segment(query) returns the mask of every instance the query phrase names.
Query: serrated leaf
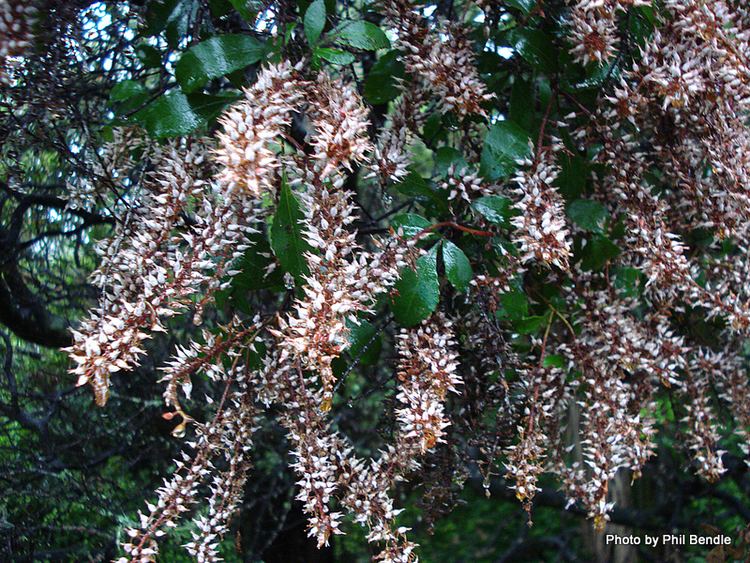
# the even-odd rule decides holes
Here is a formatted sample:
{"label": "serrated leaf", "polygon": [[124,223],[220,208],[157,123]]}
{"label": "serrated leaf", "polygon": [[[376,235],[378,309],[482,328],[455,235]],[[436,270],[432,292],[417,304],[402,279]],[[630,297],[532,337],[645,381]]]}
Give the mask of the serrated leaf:
{"label": "serrated leaf", "polygon": [[401,94],[401,90],[398,84],[398,79],[403,79],[405,75],[405,68],[403,63],[399,59],[400,52],[393,50],[383,55],[372,67],[365,80],[363,92],[365,99],[372,104],[383,104],[395,99]]}
{"label": "serrated leaf", "polygon": [[494,123],[485,137],[481,160],[480,173],[487,179],[491,181],[507,178],[515,172],[517,168],[516,160],[528,158],[531,153],[529,143],[530,137],[524,129],[514,122],[507,120]]}
{"label": "serrated leaf", "polygon": [[300,208],[299,202],[285,180],[283,181],[278,203],[271,227],[271,246],[282,267],[300,283],[302,276],[309,274],[309,272],[304,255],[312,249],[302,236],[304,215]]}
{"label": "serrated leaf", "polygon": [[568,218],[582,229],[589,232],[602,233],[604,225],[609,217],[609,214],[605,206],[595,200],[579,199],[569,203],[567,210]]}
{"label": "serrated leaf", "polygon": [[323,59],[334,64],[341,65],[346,65],[350,64],[356,60],[356,57],[351,53],[335,49],[325,48],[319,48],[321,47],[315,49],[314,54]]}
{"label": "serrated leaf", "polygon": [[512,213],[511,207],[512,203],[510,199],[502,196],[484,196],[472,202],[472,208],[483,216],[489,221],[496,224],[507,227]]}
{"label": "serrated leaf", "polygon": [[359,363],[366,366],[376,364],[382,348],[382,339],[376,327],[364,320],[360,320],[358,325],[351,321],[347,321],[347,326],[349,329],[349,340],[350,344],[348,352],[352,359],[359,358]]}
{"label": "serrated leaf", "polygon": [[267,48],[265,44],[251,36],[239,34],[227,34],[213,37],[192,47],[185,52],[175,66],[175,75],[184,92],[189,93],[193,92],[205,85],[210,80],[223,76],[257,62],[263,59],[267,53]]}
{"label": "serrated leaf", "polygon": [[404,326],[413,326],[430,316],[435,310],[439,301],[439,282],[436,267],[437,245],[428,253],[417,260],[415,271],[407,267],[402,270],[400,279],[395,286],[396,293],[392,301],[392,310],[397,321]]}
{"label": "serrated leaf", "polygon": [[390,43],[384,32],[377,26],[369,22],[368,21],[345,21],[335,30],[336,42],[354,48],[369,51],[374,51],[390,47]]}
{"label": "serrated leaf", "polygon": [[470,262],[463,251],[453,243],[447,240],[442,242],[442,255],[445,268],[446,278],[457,290],[462,292],[468,289],[470,281],[473,277],[473,271]]}
{"label": "serrated leaf", "polygon": [[[391,221],[392,228],[398,232],[400,228],[403,232],[403,237],[407,239],[411,238],[415,236],[426,228],[430,227],[431,223],[425,218],[417,214],[409,213],[403,213],[395,216]],[[433,236],[433,233],[432,233],[426,237]]]}
{"label": "serrated leaf", "polygon": [[316,45],[326,23],[326,9],[324,0],[316,0],[309,5],[305,12],[304,19],[304,32],[310,46]]}

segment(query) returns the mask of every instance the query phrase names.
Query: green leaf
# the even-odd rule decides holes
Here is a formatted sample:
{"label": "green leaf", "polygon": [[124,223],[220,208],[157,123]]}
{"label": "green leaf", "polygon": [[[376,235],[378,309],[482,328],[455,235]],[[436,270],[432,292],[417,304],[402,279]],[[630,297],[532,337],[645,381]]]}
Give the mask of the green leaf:
{"label": "green leaf", "polygon": [[536,4],[536,0],[505,0],[505,4],[509,6],[520,10],[525,14],[529,14]]}
{"label": "green leaf", "polygon": [[416,263],[416,271],[409,268],[402,270],[400,279],[395,286],[396,294],[392,302],[392,310],[397,321],[404,326],[413,326],[430,316],[435,310],[439,301],[439,284],[436,267],[437,244],[429,253],[419,258]]}
{"label": "green leaf", "polygon": [[515,290],[509,292],[505,293],[500,296],[500,300],[505,314],[510,320],[518,320],[528,316],[528,299],[523,291]]}
{"label": "green leaf", "polygon": [[271,254],[272,250],[266,236],[262,233],[256,233],[248,236],[248,242],[250,246],[245,252],[237,264],[237,269],[242,271],[232,278],[231,286],[234,291],[251,291],[281,286],[283,285],[283,271],[279,268],[272,270],[270,274],[266,275],[266,270],[274,261]]}
{"label": "green leaf", "polygon": [[585,191],[588,172],[588,168],[585,160],[579,156],[571,156],[562,151],[559,160],[561,171],[556,181],[556,184],[564,198],[569,201],[579,198]]}
{"label": "green leaf", "polygon": [[231,4],[244,20],[249,22],[253,19],[253,15],[248,8],[248,0],[228,0]]}
{"label": "green leaf", "polygon": [[352,359],[359,358],[360,365],[375,365],[379,357],[382,347],[382,339],[377,328],[365,320],[359,320],[357,324],[351,321],[347,321],[347,326],[349,329],[349,339],[350,345],[348,351],[349,355]]}
{"label": "green leaf", "polygon": [[[413,237],[431,225],[430,221],[420,215],[411,213],[402,213],[394,217],[391,222],[391,226],[397,231],[402,228],[404,238],[408,239]],[[431,233],[425,237],[433,236],[435,233]]]}
{"label": "green leaf", "polygon": [[210,96],[203,94],[196,94],[189,96],[180,91],[172,91],[159,98],[135,114],[132,118],[144,127],[152,137],[161,138],[183,136],[206,124],[217,116],[224,108],[228,104],[237,99],[235,95]]}
{"label": "green leaf", "polygon": [[182,55],[175,68],[175,75],[184,92],[189,93],[193,92],[205,85],[208,81],[225,75],[257,62],[264,58],[267,53],[266,45],[250,35],[228,34],[213,37],[190,48]]}
{"label": "green leaf", "polygon": [[509,38],[513,47],[521,56],[525,60],[535,69],[546,74],[553,74],[557,67],[557,53],[549,36],[539,29],[523,29],[515,28],[508,33]]}
{"label": "green leaf", "polygon": [[334,64],[341,65],[346,65],[350,64],[356,60],[356,57],[351,53],[335,49],[319,47],[315,49],[314,54],[323,59]]}
{"label": "green leaf", "polygon": [[436,215],[447,213],[448,209],[446,198],[443,192],[432,189],[428,183],[419,173],[413,171],[408,174],[406,178],[394,186],[398,192],[407,196],[415,198],[425,205],[425,209],[432,209]]}
{"label": "green leaf", "polygon": [[549,321],[549,313],[539,316],[531,316],[525,317],[513,323],[513,327],[519,334],[533,334],[539,332],[542,327]]}
{"label": "green leaf", "polygon": [[599,234],[595,234],[582,250],[583,259],[581,265],[582,269],[589,271],[602,269],[608,261],[619,255],[621,251],[618,246],[606,237]]}
{"label": "green leaf", "polygon": [[161,66],[162,60],[162,54],[154,46],[143,43],[136,48],[136,55],[146,68],[153,68]]}
{"label": "green leaf", "polygon": [[344,21],[336,30],[336,42],[358,49],[369,51],[373,51],[390,47],[390,43],[384,32],[378,26],[366,21]]}
{"label": "green leaf", "polygon": [[219,117],[226,107],[238,100],[242,96],[237,92],[227,92],[217,95],[209,95],[201,93],[192,94],[187,96],[188,101],[195,112],[207,123],[212,121]]}
{"label": "green leaf", "polygon": [[614,269],[614,286],[618,289],[622,290],[621,292],[624,297],[637,297],[643,289],[644,285],[644,277],[641,271],[636,268],[628,267],[620,267]]}
{"label": "green leaf", "polygon": [[507,178],[517,170],[516,160],[530,157],[529,135],[525,130],[514,122],[505,119],[494,124],[489,131],[485,139],[481,159],[480,173],[487,179],[491,181]]}
{"label": "green leaf", "polygon": [[326,23],[326,9],[324,0],[316,0],[310,4],[305,12],[304,19],[304,32],[309,44],[312,46],[316,45]]}
{"label": "green leaf", "polygon": [[460,292],[466,291],[473,276],[473,271],[469,260],[463,251],[452,242],[445,240],[442,244],[442,256],[445,269],[446,277],[451,284]]}
{"label": "green leaf", "polygon": [[298,200],[283,177],[279,201],[273,220],[271,228],[271,246],[282,267],[300,283],[302,276],[309,274],[304,254],[312,249],[302,236],[304,215],[300,208]]}
{"label": "green leaf", "polygon": [[139,94],[146,94],[146,88],[141,83],[131,80],[126,80],[117,84],[110,90],[110,100],[117,102],[121,102],[127,100],[132,97]]}
{"label": "green leaf", "polygon": [[502,196],[484,196],[472,202],[472,208],[485,217],[488,221],[505,227],[509,226],[509,220],[512,214],[511,204],[511,200]]}
{"label": "green leaf", "polygon": [[567,213],[572,222],[579,226],[583,230],[591,232],[599,233],[603,232],[604,225],[609,217],[609,214],[605,206],[595,200],[579,199],[569,204],[567,209]]}
{"label": "green leaf", "polygon": [[126,80],[115,85],[110,92],[110,100],[117,115],[122,115],[135,110],[147,102],[149,95],[148,91],[141,83],[131,80]]}
{"label": "green leaf", "polygon": [[436,174],[441,175],[447,174],[449,169],[453,167],[454,171],[458,172],[466,168],[468,165],[462,153],[453,147],[444,146],[437,149],[434,155]]}
{"label": "green leaf", "polygon": [[403,63],[399,59],[400,52],[393,50],[383,55],[372,67],[365,80],[363,92],[365,99],[372,104],[383,104],[395,99],[400,95],[401,90],[396,79],[403,79],[405,75],[405,68]]}
{"label": "green leaf", "polygon": [[545,355],[542,365],[544,367],[550,367],[563,368],[565,365],[565,359],[562,355],[556,354]]}
{"label": "green leaf", "polygon": [[534,128],[534,121],[535,93],[533,83],[519,78],[514,81],[511,92],[509,115],[510,120],[516,123],[528,132],[532,132]]}
{"label": "green leaf", "polygon": [[168,0],[160,2],[148,2],[148,10],[145,17],[146,21],[145,35],[156,35],[164,31],[169,47],[176,48],[180,40],[184,38],[189,30],[190,23],[195,20],[201,4],[198,0]]}
{"label": "green leaf", "polygon": [[417,172],[411,171],[402,181],[395,185],[396,189],[403,194],[412,197],[417,197],[422,196],[431,198],[435,195],[430,188],[426,180],[419,174]]}

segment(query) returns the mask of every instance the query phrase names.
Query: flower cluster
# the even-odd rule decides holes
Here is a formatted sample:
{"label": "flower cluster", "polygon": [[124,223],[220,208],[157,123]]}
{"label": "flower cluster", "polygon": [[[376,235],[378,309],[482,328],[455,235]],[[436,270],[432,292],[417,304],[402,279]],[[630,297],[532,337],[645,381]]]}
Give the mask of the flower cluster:
{"label": "flower cluster", "polygon": [[559,399],[564,390],[564,373],[560,368],[536,366],[524,366],[520,373],[520,386],[528,402],[524,410],[526,414],[518,428],[518,442],[507,448],[506,474],[513,483],[511,489],[515,490],[516,497],[523,503],[527,511],[531,511],[531,502],[539,489],[537,485],[539,477],[545,470],[545,460],[547,449],[554,439],[555,430],[554,425],[561,403]]}
{"label": "flower cluster", "polygon": [[441,187],[448,192],[448,201],[454,201],[457,203],[462,202],[469,205],[475,199],[482,196],[491,195],[497,191],[496,187],[489,185],[481,178],[477,174],[471,173],[457,173],[455,166],[451,166],[448,171],[447,177]]}
{"label": "flower cluster", "polygon": [[[194,294],[201,288],[208,295],[221,287],[223,277],[231,271],[231,264],[248,248],[242,239],[253,230],[255,209],[252,201],[232,185],[223,186],[201,178],[206,169],[202,166],[205,150],[199,146],[179,151],[176,147],[168,148],[157,160],[157,169],[145,179],[140,200],[118,227],[116,235],[101,245],[102,263],[91,277],[101,289],[101,299],[98,307],[91,312],[91,317],[74,334],[74,344],[70,350],[71,356],[78,364],[72,371],[79,376],[78,384],[92,383],[98,405],[107,401],[110,374],[122,370],[132,369],[144,351],[141,346],[151,331],[165,331],[162,320],[183,311]],[[197,203],[197,211],[191,225],[185,224],[185,213],[190,203]]]}
{"label": "flower cluster", "polygon": [[514,180],[518,184],[517,193],[521,198],[513,206],[520,213],[510,221],[516,229],[514,239],[521,252],[522,262],[537,261],[547,265],[553,265],[564,270],[568,269],[571,252],[570,234],[565,221],[563,201],[553,183],[559,172],[552,158],[553,152],[546,151],[537,162],[525,161],[519,163],[530,168],[521,172]]}
{"label": "flower cluster", "polygon": [[378,139],[374,152],[374,169],[372,175],[377,177],[381,185],[399,182],[407,176],[411,158],[408,151],[414,132],[418,131],[424,119],[419,113],[420,100],[425,96],[421,91],[406,90],[395,105],[388,126],[384,128]]}
{"label": "flower cluster", "polygon": [[483,103],[492,99],[493,95],[488,93],[475,68],[473,49],[468,38],[461,28],[443,23],[440,29],[431,29],[425,19],[418,12],[417,6],[410,0],[389,0],[384,4],[387,20],[386,25],[394,29],[398,36],[395,47],[405,52],[404,61],[407,72],[416,76],[433,94],[438,99],[440,108],[444,112],[454,111],[460,118],[472,114],[484,115]]}
{"label": "flower cluster", "polygon": [[[461,447],[478,451],[487,490],[494,467],[503,467],[508,483],[529,513],[544,472],[555,474],[570,502],[578,502],[599,529],[607,524],[613,507],[613,483],[626,472],[637,478],[655,450],[657,403],[667,388],[684,401],[678,420],[699,476],[717,481],[724,471],[719,409],[730,408],[746,454],[750,407],[741,337],[750,327],[750,259],[749,134],[744,122],[749,103],[750,18],[726,2],[665,1],[665,19],[631,65],[617,75],[584,123],[577,111],[558,123],[550,113],[574,96],[554,84],[537,141],[515,176],[492,183],[473,172],[483,157],[476,137],[486,129],[488,93],[474,65],[474,49],[464,29],[424,15],[411,0],[387,0],[384,11],[409,77],[377,136],[371,114],[344,70],[337,76],[285,62],[260,69],[256,83],[222,117],[215,145],[193,141],[148,148],[147,164],[135,163],[128,151],[106,151],[100,175],[127,185],[129,207],[110,240],[101,244],[102,264],[92,277],[102,294],[98,305],[75,333],[71,354],[80,384],[91,383],[98,404],[106,402],[111,373],[136,367],[152,332],[165,330],[165,319],[192,309],[197,321],[217,290],[226,288],[249,238],[278,204],[298,203],[299,268],[287,272],[298,288],[249,323],[238,318],[184,347],[162,368],[167,419],[180,418],[174,434],[196,436],[124,547],[133,562],[156,556],[159,538],[204,497],[207,511],[194,517],[195,535],[186,547],[199,560],[214,560],[240,501],[250,465],[248,454],[262,408],[276,416],[287,437],[299,501],[319,548],[341,533],[347,516],[367,528],[368,542],[379,544],[381,561],[414,562],[416,546],[397,521],[396,484],[436,460],[460,466]],[[405,267],[414,267],[439,232],[444,236],[434,274],[446,270],[446,284],[435,283],[445,308],[431,308],[418,323],[393,333],[397,361],[390,435],[371,458],[361,455],[336,421],[337,391],[346,377],[336,367],[349,348],[353,327],[375,313]],[[363,222],[382,232],[381,221],[421,198],[360,218],[355,178],[376,179],[381,190],[409,175],[410,145],[421,135],[430,103],[441,113],[454,113],[445,135],[462,148],[466,168],[449,167],[431,187],[440,205],[424,206],[428,217],[446,216],[407,241],[400,230],[387,240],[364,235]],[[618,36],[621,14],[647,4],[642,0],[582,0],[567,11],[573,58],[582,64],[610,62],[621,47]],[[182,404],[199,372],[225,391],[208,422],[195,421]],[[481,260],[461,296],[461,272],[448,272],[447,241]],[[717,326],[716,345],[700,343],[678,320],[693,315]],[[572,187],[558,181],[562,166],[586,155],[591,175]],[[507,210],[507,222],[481,214],[475,200],[490,195]],[[576,216],[571,199],[579,198],[611,220],[595,224]],[[604,268],[580,259],[596,245],[609,245]],[[692,239],[704,228],[716,236],[697,259]],[[577,124],[564,143],[544,129],[568,127],[567,120]],[[138,142],[129,132],[120,132],[122,147]],[[262,356],[253,369],[248,355]],[[267,352],[256,354],[259,340]]]}
{"label": "flower cluster", "polygon": [[218,175],[219,183],[228,186],[236,186],[254,199],[274,189],[274,173],[280,167],[272,142],[280,138],[283,130],[290,125],[293,112],[304,98],[304,84],[299,80],[298,69],[287,63],[276,66],[270,66],[261,73],[253,86],[245,90],[245,100],[231,107],[220,119],[224,130],[218,134],[219,148],[215,156],[222,167]]}
{"label": "flower cluster", "polygon": [[592,62],[607,63],[617,51],[618,41],[618,21],[630,7],[651,5],[648,0],[581,0],[572,2],[569,15],[569,39],[573,46],[570,52],[576,61],[584,65]]}

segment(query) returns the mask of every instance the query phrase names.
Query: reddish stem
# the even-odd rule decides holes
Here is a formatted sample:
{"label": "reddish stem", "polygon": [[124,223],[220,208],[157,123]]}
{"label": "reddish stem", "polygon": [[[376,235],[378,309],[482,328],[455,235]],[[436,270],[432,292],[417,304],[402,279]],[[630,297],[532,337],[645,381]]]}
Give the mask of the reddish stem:
{"label": "reddish stem", "polygon": [[419,239],[433,231],[443,227],[450,227],[473,235],[487,237],[491,237],[495,235],[490,232],[477,229],[458,224],[450,221],[444,221],[446,222],[441,222],[431,225],[414,235],[413,239]]}

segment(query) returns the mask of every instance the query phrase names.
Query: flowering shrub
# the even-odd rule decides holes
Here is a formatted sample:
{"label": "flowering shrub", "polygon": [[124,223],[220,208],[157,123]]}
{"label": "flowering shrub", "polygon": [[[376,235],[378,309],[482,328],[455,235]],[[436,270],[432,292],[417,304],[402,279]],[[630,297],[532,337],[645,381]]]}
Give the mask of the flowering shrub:
{"label": "flowering shrub", "polygon": [[[76,329],[69,352],[79,385],[91,385],[97,405],[105,406],[113,381],[142,362],[154,333],[170,331],[170,318],[187,313],[204,329],[201,338],[180,344],[163,371],[165,415],[186,439],[185,452],[123,544],[124,561],[149,561],[158,555],[159,541],[181,518],[194,513],[194,538],[184,547],[200,561],[216,560],[251,469],[254,432],[270,417],[283,427],[310,535],[323,547],[351,521],[364,526],[382,561],[415,561],[417,552],[393,491],[403,481],[419,481],[427,460],[463,476],[480,473],[486,485],[499,474],[531,514],[542,474],[553,474],[569,501],[581,505],[597,528],[604,528],[614,505],[609,485],[619,473],[637,478],[655,451],[655,435],[677,429],[693,470],[708,481],[720,480],[730,447],[747,458],[750,415],[744,343],[749,325],[750,141],[745,117],[750,101],[750,11],[739,1],[666,0],[657,6],[642,0],[544,2],[461,2],[445,7],[400,0],[373,3],[356,18],[349,8],[317,0],[308,4],[272,3],[256,13],[245,8],[222,22],[241,20],[244,33],[197,34],[174,67],[173,90],[151,96],[152,83],[130,80],[111,96],[116,123],[108,144],[90,157],[100,182],[72,182],[70,206],[87,210],[126,192],[111,210],[117,224],[111,237],[99,242],[100,263],[92,277],[101,299]],[[389,375],[391,429],[379,450],[367,456],[338,426],[336,412],[348,408],[345,381],[365,360]],[[191,415],[191,390],[197,381],[212,381],[208,419]],[[389,336],[395,358],[377,356]],[[12,40],[0,55],[13,54],[26,43]],[[657,414],[668,408],[675,424],[662,424]],[[241,81],[243,92],[216,94]],[[216,124],[206,107],[223,108]],[[248,308],[247,293],[263,296]]]}

